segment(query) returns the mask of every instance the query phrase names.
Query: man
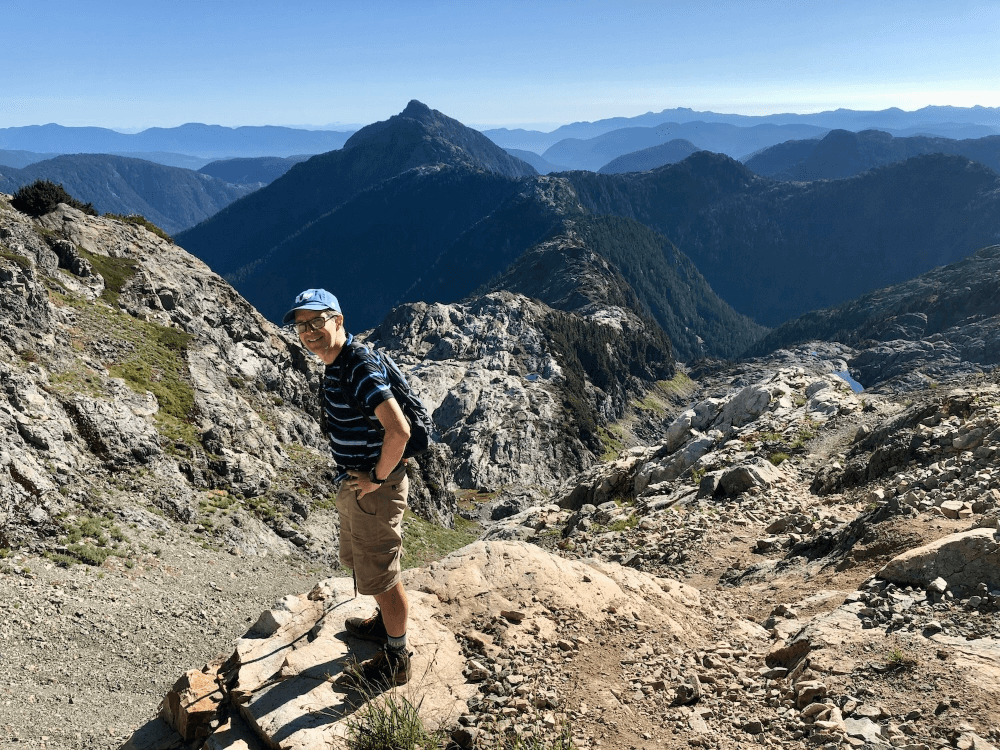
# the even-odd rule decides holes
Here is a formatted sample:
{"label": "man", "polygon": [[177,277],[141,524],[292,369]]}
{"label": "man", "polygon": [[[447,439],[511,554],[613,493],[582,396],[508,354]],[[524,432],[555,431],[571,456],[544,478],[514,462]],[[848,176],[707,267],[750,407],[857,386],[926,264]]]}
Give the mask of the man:
{"label": "man", "polygon": [[[287,325],[293,322],[301,343],[326,364],[320,398],[332,454],[345,475],[336,499],[340,522],[340,561],[354,571],[357,592],[373,596],[379,608],[369,619],[349,618],[345,628],[354,635],[384,645],[377,655],[345,672],[351,682],[385,686],[406,684],[410,675],[410,654],[407,647],[408,600],[400,579],[402,518],[407,503],[408,483],[403,455],[410,433],[409,424],[390,388],[385,365],[366,347],[356,344],[344,328],[344,319],[336,296],[323,289],[309,289],[298,295],[282,322]],[[385,432],[383,436],[375,426],[375,419]],[[342,383],[351,391],[346,395]]]}

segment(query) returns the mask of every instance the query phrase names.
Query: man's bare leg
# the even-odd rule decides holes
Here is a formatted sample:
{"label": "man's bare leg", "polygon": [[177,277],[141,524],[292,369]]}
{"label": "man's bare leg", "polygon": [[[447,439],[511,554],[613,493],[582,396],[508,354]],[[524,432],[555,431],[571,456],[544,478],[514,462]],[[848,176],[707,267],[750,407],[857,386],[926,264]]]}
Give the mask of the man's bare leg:
{"label": "man's bare leg", "polygon": [[406,633],[409,609],[407,597],[402,582],[398,582],[395,586],[380,594],[373,596],[380,609],[387,634],[394,638],[400,638]]}

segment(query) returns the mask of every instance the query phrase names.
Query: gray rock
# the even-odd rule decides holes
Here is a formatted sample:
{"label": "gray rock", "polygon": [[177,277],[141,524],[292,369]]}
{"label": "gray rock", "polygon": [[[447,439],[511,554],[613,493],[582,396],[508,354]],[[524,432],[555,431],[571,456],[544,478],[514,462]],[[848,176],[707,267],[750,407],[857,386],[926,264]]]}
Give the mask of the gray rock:
{"label": "gray rock", "polygon": [[721,477],[720,484],[726,495],[732,496],[737,495],[753,487],[772,487],[780,478],[782,474],[780,469],[763,460],[759,460],[752,463],[734,467],[726,471]]}
{"label": "gray rock", "polygon": [[936,579],[941,578],[947,581],[948,587],[961,593],[974,591],[980,582],[986,582],[991,588],[1000,587],[1000,543],[995,529],[981,528],[944,537],[934,542],[906,552],[892,560],[878,572],[878,578],[902,585],[914,585],[938,589]]}
{"label": "gray rock", "polygon": [[848,736],[857,738],[869,743],[876,744],[884,743],[881,727],[869,718],[845,718],[844,723],[845,729]]}

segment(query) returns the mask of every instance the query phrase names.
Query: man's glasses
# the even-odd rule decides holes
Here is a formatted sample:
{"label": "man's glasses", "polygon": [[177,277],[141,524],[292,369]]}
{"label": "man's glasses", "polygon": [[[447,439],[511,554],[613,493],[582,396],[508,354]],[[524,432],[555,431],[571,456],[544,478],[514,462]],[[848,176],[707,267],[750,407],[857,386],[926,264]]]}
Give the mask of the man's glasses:
{"label": "man's glasses", "polygon": [[317,331],[321,330],[329,319],[336,316],[327,314],[318,316],[305,321],[300,321],[293,324],[294,329],[298,334],[302,334],[308,331]]}

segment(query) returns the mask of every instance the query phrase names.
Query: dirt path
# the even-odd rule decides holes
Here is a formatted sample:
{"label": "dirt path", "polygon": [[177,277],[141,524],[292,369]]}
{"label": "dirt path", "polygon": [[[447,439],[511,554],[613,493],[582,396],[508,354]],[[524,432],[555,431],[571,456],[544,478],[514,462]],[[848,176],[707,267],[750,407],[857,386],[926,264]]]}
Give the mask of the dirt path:
{"label": "dirt path", "polygon": [[161,551],[144,555],[129,569],[112,558],[100,569],[78,564],[66,570],[43,558],[17,555],[0,561],[0,747],[117,749],[132,732],[154,715],[163,696],[180,675],[229,649],[261,612],[287,593],[304,591],[334,571],[291,557],[242,558],[202,547],[202,537],[182,529],[161,536],[142,530],[128,530],[130,542]]}

